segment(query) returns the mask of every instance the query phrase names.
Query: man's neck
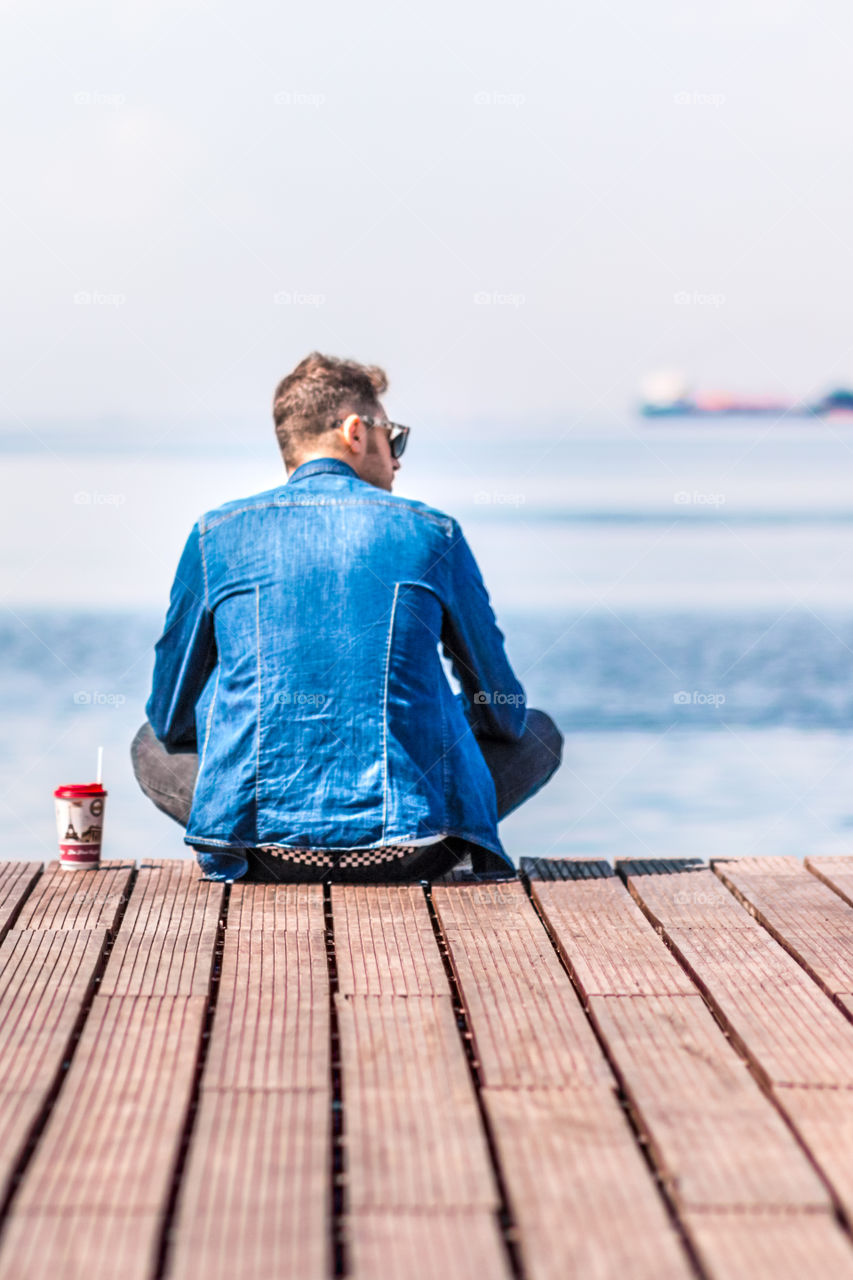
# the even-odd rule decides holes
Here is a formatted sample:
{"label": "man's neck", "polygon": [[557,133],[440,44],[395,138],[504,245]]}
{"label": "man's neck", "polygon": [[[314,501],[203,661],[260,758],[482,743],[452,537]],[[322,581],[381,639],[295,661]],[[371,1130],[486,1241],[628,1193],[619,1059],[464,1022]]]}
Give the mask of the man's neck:
{"label": "man's neck", "polygon": [[337,454],[327,450],[301,456],[297,464],[291,467],[286,466],[286,470],[288,477],[296,470],[303,465],[309,462],[320,460],[333,460],[346,463],[349,466],[353,466],[351,462]]}

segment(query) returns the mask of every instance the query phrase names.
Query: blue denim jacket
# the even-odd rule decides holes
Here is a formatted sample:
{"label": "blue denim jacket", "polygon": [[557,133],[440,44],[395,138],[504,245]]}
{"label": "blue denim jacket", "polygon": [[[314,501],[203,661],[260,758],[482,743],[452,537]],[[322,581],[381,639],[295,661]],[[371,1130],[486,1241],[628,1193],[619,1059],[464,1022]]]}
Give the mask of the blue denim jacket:
{"label": "blue denim jacket", "polygon": [[[223,851],[198,854],[205,872],[223,878],[239,878],[248,864],[240,851],[263,844],[330,849],[380,847],[454,834],[509,859],[498,838],[494,784],[473,732],[513,741],[522,737],[526,715],[524,690],[511,669],[477,564],[456,520],[420,502],[401,498],[364,482],[343,460],[322,457],[300,465],[278,489],[226,504],[199,519],[188,538],[176,575],[163,634],[157,644],[152,691],[146,710],[155,734],[169,749],[196,749],[201,757],[185,842]],[[463,692],[455,697],[438,653],[440,643]]]}

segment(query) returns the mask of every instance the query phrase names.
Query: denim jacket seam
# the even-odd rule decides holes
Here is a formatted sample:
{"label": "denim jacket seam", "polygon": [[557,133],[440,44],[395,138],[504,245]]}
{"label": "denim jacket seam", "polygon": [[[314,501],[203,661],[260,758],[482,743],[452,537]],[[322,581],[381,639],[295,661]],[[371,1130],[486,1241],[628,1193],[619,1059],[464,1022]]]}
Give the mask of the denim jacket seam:
{"label": "denim jacket seam", "polygon": [[259,799],[260,767],[262,718],[262,676],[261,653],[260,608],[260,587],[257,583],[255,587],[256,603],[256,637],[257,661],[257,729],[256,765],[254,795],[255,801],[255,834],[258,838],[260,804]]}
{"label": "denim jacket seam", "polygon": [[382,840],[386,837],[388,809],[388,701],[390,662],[397,603],[399,594],[399,581],[395,585],[390,614],[386,647],[383,692],[382,744],[383,760],[383,803]]}
{"label": "denim jacket seam", "polygon": [[[444,833],[444,838],[453,837],[465,840],[506,856],[499,841],[491,842],[488,833],[480,832],[449,826],[446,830],[439,824]],[[224,838],[188,834],[183,837],[183,843],[191,846],[198,844],[208,845],[235,853],[241,850],[250,850],[259,846]],[[378,841],[368,845],[354,846],[350,845],[330,846],[323,846],[323,851],[336,852],[350,852],[355,848],[367,851],[386,847],[387,843],[404,844],[420,838],[419,833],[407,833],[402,836],[395,836],[386,842]],[[289,846],[264,838],[260,844],[278,843],[281,848],[301,849],[307,846],[301,844]]]}
{"label": "denim jacket seam", "polygon": [[442,809],[444,822],[448,822],[447,801],[448,788],[447,781],[447,757],[448,753],[447,740],[447,719],[444,699],[440,697],[439,701],[441,709],[441,727],[442,755],[441,759],[442,769]]}
{"label": "denim jacket seam", "polygon": [[199,766],[199,775],[203,768],[207,751],[215,705],[218,693],[218,689],[221,669],[217,663],[214,689],[206,720],[205,735]]}
{"label": "denim jacket seam", "polygon": [[186,834],[183,839],[185,844],[192,845],[198,844],[211,845],[229,851],[235,852],[242,849],[244,850],[256,847],[250,843],[237,841],[233,836],[230,839]]}
{"label": "denim jacket seam", "polygon": [[[233,518],[250,512],[289,507],[345,506],[377,506],[393,508],[395,504],[393,500],[355,497],[340,498],[312,497],[305,499],[299,499],[247,505],[213,518],[204,520],[206,531],[211,531]],[[442,529],[446,537],[452,537],[454,521],[452,517],[438,515],[407,504],[403,509]]]}
{"label": "denim jacket seam", "polygon": [[201,524],[199,523],[198,539],[199,547],[199,553],[202,567],[204,594],[204,605],[206,610],[210,612],[209,595],[209,587],[207,566]]}

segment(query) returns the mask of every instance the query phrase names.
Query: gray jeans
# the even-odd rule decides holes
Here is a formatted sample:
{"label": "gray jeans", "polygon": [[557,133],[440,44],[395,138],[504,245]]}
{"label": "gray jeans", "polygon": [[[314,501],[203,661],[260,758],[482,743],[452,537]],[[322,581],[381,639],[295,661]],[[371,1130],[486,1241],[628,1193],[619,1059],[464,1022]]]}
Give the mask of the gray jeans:
{"label": "gray jeans", "polygon": [[[483,737],[476,739],[492,776],[496,790],[498,818],[502,819],[541,789],[558,768],[562,757],[563,736],[551,718],[541,710],[528,709],[524,734],[517,743]],[[135,776],[142,790],[157,807],[185,828],[189,818],[199,761],[195,751],[169,751],[155,736],[147,721],[141,726],[132,743],[131,754]],[[407,865],[407,879],[433,878],[444,873],[470,853],[474,870],[479,872],[506,871],[505,863],[489,851],[454,836],[416,852],[417,865]],[[246,878],[254,880],[283,879],[282,875],[269,875],[269,859],[254,851],[247,851],[250,867]]]}

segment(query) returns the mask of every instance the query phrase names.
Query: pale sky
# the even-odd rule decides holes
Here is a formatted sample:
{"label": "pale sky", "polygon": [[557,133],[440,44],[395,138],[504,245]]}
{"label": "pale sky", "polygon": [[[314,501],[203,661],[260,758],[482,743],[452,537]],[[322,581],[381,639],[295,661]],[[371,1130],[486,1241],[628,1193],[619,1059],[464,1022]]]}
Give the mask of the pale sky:
{"label": "pale sky", "polygon": [[177,434],[267,428],[273,385],[313,348],[383,364],[392,379],[386,408],[401,421],[455,429],[464,424],[606,425],[627,415],[642,374],[659,367],[682,369],[700,388],[807,396],[853,378],[853,335],[849,304],[853,240],[853,182],[849,161],[849,50],[853,19],[846,4],[766,0],[573,4],[531,3],[299,5],[89,0],[3,0],[0,69],[5,121],[0,206],[4,258],[0,429],[13,432],[93,425],[128,442],[166,426]]}

